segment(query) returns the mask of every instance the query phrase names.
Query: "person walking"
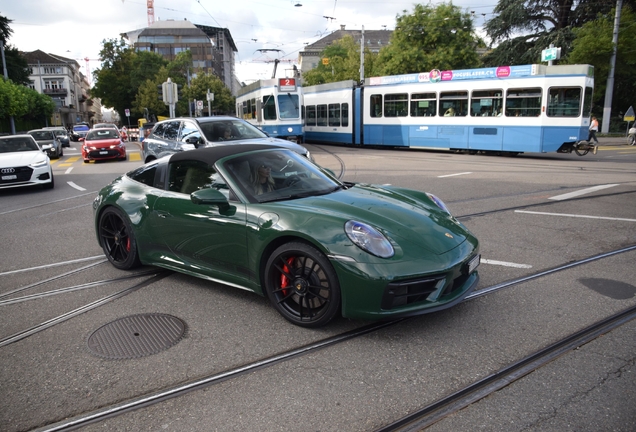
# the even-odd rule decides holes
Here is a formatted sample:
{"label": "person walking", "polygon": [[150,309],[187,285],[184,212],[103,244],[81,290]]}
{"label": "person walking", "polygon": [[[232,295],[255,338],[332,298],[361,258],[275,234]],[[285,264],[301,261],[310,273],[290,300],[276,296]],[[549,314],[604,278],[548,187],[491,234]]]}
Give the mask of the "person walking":
{"label": "person walking", "polygon": [[586,141],[591,142],[589,141],[594,140],[595,144],[598,145],[598,140],[596,136],[596,134],[598,131],[598,121],[596,117],[592,116],[589,128],[589,133],[588,140]]}

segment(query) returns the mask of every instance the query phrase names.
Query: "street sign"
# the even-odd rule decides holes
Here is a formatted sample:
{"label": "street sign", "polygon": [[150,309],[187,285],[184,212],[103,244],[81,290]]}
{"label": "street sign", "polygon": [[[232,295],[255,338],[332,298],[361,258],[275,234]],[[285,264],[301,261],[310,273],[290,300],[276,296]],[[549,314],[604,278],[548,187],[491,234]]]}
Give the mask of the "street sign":
{"label": "street sign", "polygon": [[207,101],[214,101],[214,93],[207,93],[206,95]]}
{"label": "street sign", "polygon": [[203,101],[199,100],[196,101],[197,106],[196,104],[198,110],[202,110],[203,108]]}
{"label": "street sign", "polygon": [[624,116],[623,121],[629,121],[627,122],[635,121],[636,118],[634,109],[631,105]]}
{"label": "street sign", "polygon": [[561,48],[559,48],[553,47],[555,48],[550,48],[542,50],[541,55],[541,61],[544,62],[556,60],[560,58],[560,56]]}
{"label": "street sign", "polygon": [[129,109],[125,109],[125,115],[128,117],[130,117],[130,111]]}

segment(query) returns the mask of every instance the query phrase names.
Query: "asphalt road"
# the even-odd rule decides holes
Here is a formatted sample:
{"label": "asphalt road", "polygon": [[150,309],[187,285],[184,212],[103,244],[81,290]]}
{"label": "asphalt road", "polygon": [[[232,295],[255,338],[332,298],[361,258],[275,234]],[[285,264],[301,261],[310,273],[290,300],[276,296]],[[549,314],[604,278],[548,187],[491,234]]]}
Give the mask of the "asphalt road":
{"label": "asphalt road", "polygon": [[[137,144],[129,143],[129,161],[83,164],[76,151],[65,149],[63,159],[54,162],[55,190],[0,190],[0,427],[2,431],[63,430],[69,419],[76,421],[130,404],[135,409],[80,427],[87,431],[374,431],[385,427],[607,317],[636,306],[636,149],[602,137],[598,155],[530,154],[509,157],[414,150],[371,149],[307,145],[317,162],[349,181],[397,185],[432,192],[481,240],[480,291],[515,280],[514,284],[466,301],[446,311],[404,320],[344,338],[345,332],[363,329],[371,323],[340,318],[320,330],[303,330],[288,323],[260,296],[175,273],[156,280],[138,270],[135,278],[105,262],[95,237],[91,203],[100,188],[119,175],[141,164]],[[450,410],[426,429],[433,431],[483,430],[488,431],[636,431],[636,320],[626,319],[623,323],[505,383],[499,390],[482,394],[464,408]],[[119,319],[145,313],[169,314],[186,323],[185,336],[168,349],[145,357],[117,360],[97,356],[87,345],[93,332]],[[139,399],[164,394],[165,400],[140,406]],[[578,264],[552,272],[545,271],[569,264]]]}

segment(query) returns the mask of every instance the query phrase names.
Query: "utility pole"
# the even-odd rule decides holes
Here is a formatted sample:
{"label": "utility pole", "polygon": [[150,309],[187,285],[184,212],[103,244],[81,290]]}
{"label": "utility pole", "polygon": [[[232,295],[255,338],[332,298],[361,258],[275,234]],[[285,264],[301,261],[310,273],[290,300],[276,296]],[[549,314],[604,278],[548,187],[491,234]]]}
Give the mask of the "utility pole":
{"label": "utility pole", "polygon": [[363,24],[361,31],[361,37],[360,56],[360,84],[364,84],[364,26]]}
{"label": "utility pole", "polygon": [[613,95],[614,80],[614,76],[616,59],[618,38],[618,34],[622,4],[622,0],[617,0],[612,43],[613,47],[613,50],[610,62],[610,69],[607,80],[606,90],[602,121],[601,132],[604,133],[608,133],[611,119],[611,107]]}
{"label": "utility pole", "polygon": [[[5,80],[8,80],[8,72],[7,68],[6,63],[4,48],[5,41],[2,39],[0,39],[0,54],[1,52],[3,70]],[[13,116],[10,116],[10,124],[11,134],[14,135],[16,133],[14,120]]]}

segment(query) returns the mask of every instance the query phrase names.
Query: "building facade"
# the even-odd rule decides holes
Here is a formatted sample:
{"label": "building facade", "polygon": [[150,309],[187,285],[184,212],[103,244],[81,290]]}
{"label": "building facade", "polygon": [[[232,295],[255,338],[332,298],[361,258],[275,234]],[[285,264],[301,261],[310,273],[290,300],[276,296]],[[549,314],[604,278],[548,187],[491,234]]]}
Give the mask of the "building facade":
{"label": "building facade", "polygon": [[101,121],[101,103],[97,102],[100,108],[97,112],[92,106],[96,104],[89,96],[90,86],[86,77],[81,73],[79,64],[75,60],[37,50],[30,52],[23,52],[22,55],[27,59],[30,75],[30,87],[40,93],[48,95],[53,99],[56,108],[51,120],[51,125],[68,127],[79,122],[95,123]]}
{"label": "building facade", "polygon": [[137,51],[150,51],[159,54],[169,61],[174,60],[179,53],[188,50],[192,53],[193,73],[200,71],[219,77],[235,96],[238,90],[234,76],[234,61],[237,48],[228,29],[194,24],[186,20],[181,21],[175,20],[156,21],[147,28],[135,30],[122,34]]}

